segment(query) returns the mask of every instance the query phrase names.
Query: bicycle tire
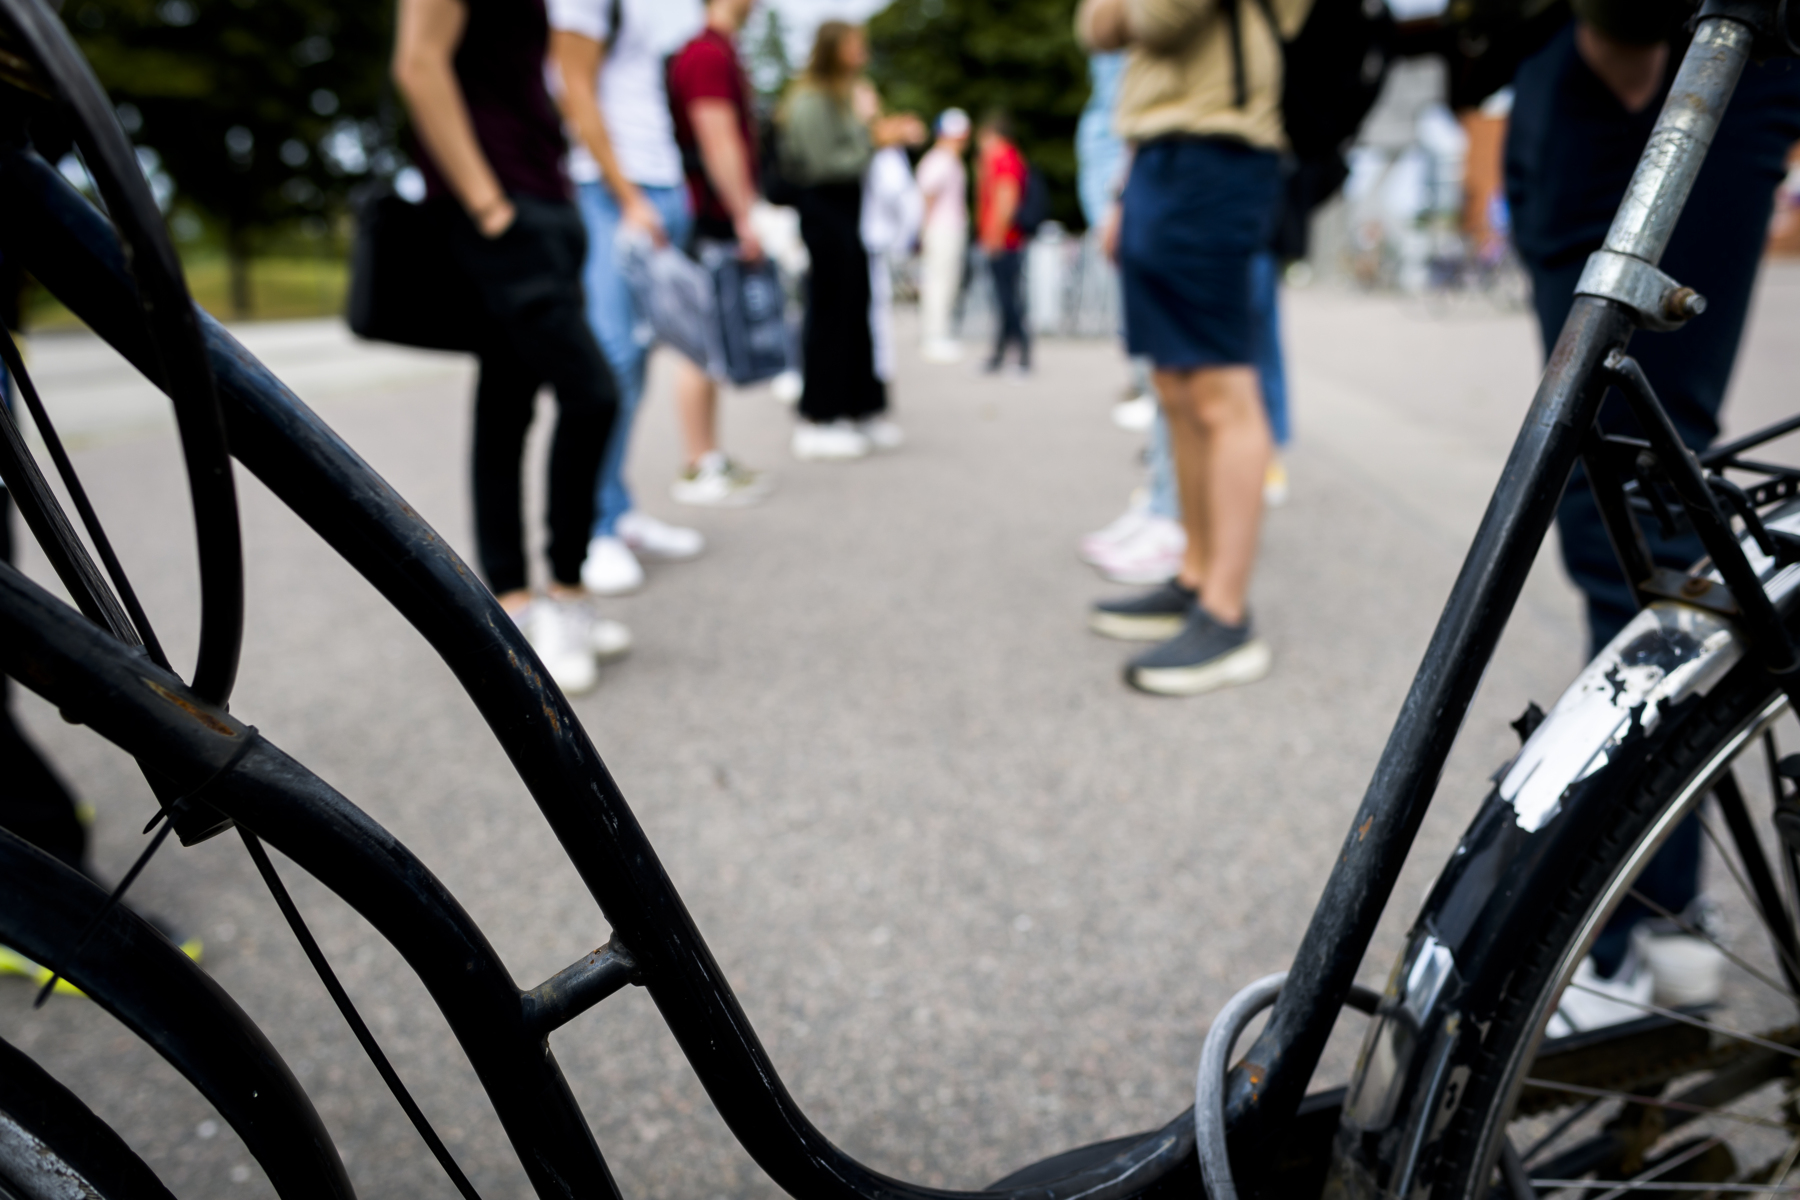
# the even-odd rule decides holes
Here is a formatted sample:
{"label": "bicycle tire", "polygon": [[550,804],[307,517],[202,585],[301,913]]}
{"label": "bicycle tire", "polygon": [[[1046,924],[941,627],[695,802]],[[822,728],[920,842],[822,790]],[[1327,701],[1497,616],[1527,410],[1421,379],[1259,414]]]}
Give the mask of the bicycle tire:
{"label": "bicycle tire", "polygon": [[26,1055],[0,1039],[0,1196],[10,1200],[69,1200],[74,1197],[97,1197],[101,1200],[174,1200],[170,1192],[110,1126]]}
{"label": "bicycle tire", "polygon": [[1524,881],[1531,897],[1521,909],[1539,913],[1538,932],[1524,954],[1502,969],[1475,970],[1460,1003],[1469,1011],[1495,1014],[1468,1073],[1465,1093],[1415,1180],[1429,1180],[1432,1196],[1483,1197],[1490,1195],[1502,1148],[1500,1139],[1514,1111],[1557,999],[1591,942],[1591,936],[1624,895],[1624,890],[1681,817],[1698,807],[1729,763],[1756,746],[1756,732],[1786,708],[1778,685],[1754,663],[1739,665],[1682,720],[1679,727],[1636,772],[1615,811],[1616,819],[1605,835],[1590,840],[1574,865],[1546,858],[1535,878]]}

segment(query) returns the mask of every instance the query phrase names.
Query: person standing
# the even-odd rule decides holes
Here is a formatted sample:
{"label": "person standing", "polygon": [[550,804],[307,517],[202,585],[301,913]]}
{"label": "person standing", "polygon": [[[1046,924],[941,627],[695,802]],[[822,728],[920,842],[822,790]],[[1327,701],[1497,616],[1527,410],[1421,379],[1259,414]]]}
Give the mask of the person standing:
{"label": "person standing", "polygon": [[645,387],[648,344],[638,334],[642,323],[615,257],[615,239],[623,229],[663,244],[685,245],[691,229],[691,212],[664,81],[665,49],[684,43],[702,24],[698,0],[549,0],[550,56],[556,69],[563,115],[573,137],[567,164],[589,240],[582,280],[589,322],[618,384],[619,410],[602,459],[595,500],[595,519],[581,576],[588,591],[610,596],[636,590],[645,580],[638,556],[683,560],[699,554],[705,544],[698,531],[667,524],[636,508],[623,474],[633,421]]}
{"label": "person standing", "polygon": [[1209,0],[1084,0],[1076,17],[1077,33],[1092,50],[1128,49],[1115,126],[1136,147],[1124,195],[1118,247],[1130,351],[1151,357],[1155,386],[1169,424],[1187,544],[1179,576],[1147,594],[1098,604],[1090,620],[1096,632],[1161,642],[1126,665],[1126,682],[1153,694],[1189,695],[1263,678],[1272,663],[1268,645],[1254,634],[1247,595],[1256,556],[1271,438],[1255,369],[1252,262],[1268,245],[1281,195],[1282,42],[1296,33],[1311,9],[1311,0],[1279,0],[1237,7],[1238,21],[1224,20]]}
{"label": "person standing", "polygon": [[1022,376],[1030,371],[1030,341],[1026,323],[1023,291],[1025,236],[1016,223],[1028,180],[1027,162],[1011,140],[1009,116],[997,110],[985,116],[978,134],[977,235],[989,266],[999,323],[993,353],[984,368],[989,374],[1001,371],[1008,345],[1017,345],[1017,371]]}
{"label": "person standing", "polygon": [[[706,0],[704,28],[671,59],[668,68],[669,101],[693,212],[695,250],[715,246],[754,263],[764,255],[750,218],[758,196],[756,141],[750,89],[734,44],[756,0]],[[765,473],[749,469],[726,456],[718,445],[718,387],[700,365],[681,359],[676,372],[676,405],[687,464],[670,489],[674,499],[687,505],[740,508],[763,500],[772,489],[773,480]]]}
{"label": "person standing", "polygon": [[797,189],[801,231],[811,259],[803,340],[804,382],[792,447],[796,459],[841,462],[865,457],[872,448],[871,434],[882,435],[893,427],[882,419],[887,403],[885,386],[876,374],[870,321],[870,265],[861,237],[862,179],[876,147],[876,135],[855,108],[855,88],[868,59],[862,29],[839,20],[820,24],[808,64],[783,104],[778,122],[782,170]]}
{"label": "person standing", "polygon": [[935,143],[918,164],[916,179],[925,207],[921,236],[920,312],[923,356],[930,362],[949,363],[960,361],[963,349],[951,332],[951,317],[963,278],[968,239],[967,173],[963,161],[972,127],[968,116],[961,108],[949,108],[938,117]]}
{"label": "person standing", "polygon": [[[1601,245],[1657,118],[1680,57],[1688,7],[1672,0],[1575,0],[1573,21],[1519,67],[1505,150],[1505,179],[1515,244],[1529,275],[1545,354],[1554,346],[1574,300],[1574,289],[1589,255]],[[1800,134],[1800,64],[1778,59],[1745,68],[1661,262],[1662,270],[1707,298],[1707,313],[1682,331],[1638,336],[1630,346],[1685,444],[1698,453],[1714,440],[1761,263],[1776,190],[1786,174],[1786,155]],[[1690,969],[1711,947],[1664,926],[1641,896],[1693,926],[1704,923],[1700,885],[1703,831],[1694,816],[1680,823],[1645,868],[1633,892],[1602,929],[1575,977],[1585,991],[1570,990],[1553,1021],[1585,1028],[1637,1017],[1632,1001],[1677,1005],[1716,1001],[1718,976]],[[1556,511],[1564,568],[1585,596],[1590,654],[1605,648],[1637,612],[1636,599],[1611,548],[1591,487],[1578,465]],[[1693,533],[1664,539],[1653,522],[1643,523],[1655,563],[1684,571],[1704,553]],[[1602,406],[1597,423],[1603,432],[1638,436],[1641,430],[1616,392]]]}
{"label": "person standing", "polygon": [[[612,373],[585,319],[580,285],[587,238],[561,165],[566,143],[543,77],[549,27],[543,0],[400,0],[393,77],[416,129],[428,197],[449,210],[449,254],[477,286],[488,316],[475,399],[473,482],[477,550],[481,569],[504,609],[516,620],[552,677],[570,694],[591,689],[597,682],[596,658],[623,653],[631,639],[621,624],[596,618],[583,601],[580,574],[592,521],[595,481],[618,404]],[[521,496],[523,447],[539,389],[547,381],[555,391],[559,416],[551,447],[548,494],[550,582],[547,596],[534,599],[526,570]]]}

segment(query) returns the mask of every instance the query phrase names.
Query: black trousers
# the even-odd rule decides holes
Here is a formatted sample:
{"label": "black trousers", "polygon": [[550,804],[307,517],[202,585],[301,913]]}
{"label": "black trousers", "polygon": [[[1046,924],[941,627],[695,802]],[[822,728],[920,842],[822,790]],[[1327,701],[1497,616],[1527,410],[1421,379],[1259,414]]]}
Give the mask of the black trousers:
{"label": "black trousers", "polygon": [[861,184],[854,182],[813,185],[799,189],[800,229],[811,259],[803,337],[804,387],[798,407],[803,418],[815,423],[868,417],[886,408],[886,389],[874,372],[872,332],[870,325],[870,267],[860,234]]}
{"label": "black trousers", "polygon": [[[77,816],[75,802],[69,791],[14,722],[9,704],[11,680],[0,674],[0,826],[79,870],[85,870],[86,832]],[[0,488],[0,559],[12,562],[11,509],[10,493]]]}
{"label": "black trousers", "polygon": [[1001,364],[1008,344],[1017,344],[1019,364],[1024,368],[1030,365],[1030,340],[1025,321],[1025,308],[1022,288],[1024,269],[1024,255],[1022,250],[1006,250],[990,257],[989,262],[999,319],[994,350],[989,365],[995,369]]}
{"label": "black trousers", "polygon": [[[1702,450],[1717,436],[1719,412],[1734,364],[1788,147],[1800,136],[1800,72],[1780,61],[1747,68],[1661,264],[1664,271],[1708,298],[1707,313],[1677,333],[1638,333],[1630,346],[1687,445]],[[1660,110],[1660,99],[1639,114],[1628,113],[1578,56],[1571,26],[1519,69],[1506,152],[1507,187],[1517,248],[1532,277],[1534,306],[1547,353],[1573,304],[1573,290],[1589,253],[1599,248]],[[1638,610],[1606,535],[1591,488],[1578,466],[1559,506],[1557,521],[1565,568],[1586,597],[1591,653],[1606,645]],[[1680,824],[1640,877],[1638,889],[1677,913],[1698,893],[1702,830],[1692,818]],[[1593,953],[1602,974],[1613,974],[1627,953],[1631,929],[1652,911],[1629,898],[1598,937]],[[1698,538],[1659,539],[1654,521],[1644,528],[1657,562],[1684,570],[1703,554]],[[1641,434],[1622,397],[1614,393],[1603,404],[1599,424],[1610,433]]]}
{"label": "black trousers", "polygon": [[497,595],[527,588],[522,509],[522,458],[538,390],[547,383],[554,389],[559,413],[550,453],[547,518],[551,575],[559,583],[577,586],[592,522],[595,480],[617,411],[617,387],[585,316],[581,286],[587,235],[575,205],[515,196],[516,220],[500,238],[486,239],[464,215],[453,226],[451,250],[461,268],[476,281],[490,320],[489,335],[481,348],[474,421],[473,489],[478,557],[488,584]]}

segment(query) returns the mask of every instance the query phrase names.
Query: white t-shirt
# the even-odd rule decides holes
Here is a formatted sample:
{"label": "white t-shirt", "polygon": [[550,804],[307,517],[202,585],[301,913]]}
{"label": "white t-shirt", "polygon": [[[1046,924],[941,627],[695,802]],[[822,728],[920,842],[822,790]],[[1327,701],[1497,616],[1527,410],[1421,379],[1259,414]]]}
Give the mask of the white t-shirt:
{"label": "white t-shirt", "polygon": [[896,145],[875,152],[864,174],[860,232],[865,249],[875,255],[899,256],[906,252],[920,230],[921,200],[906,153]]}
{"label": "white t-shirt", "polygon": [[[684,176],[665,87],[664,60],[699,32],[704,22],[701,0],[546,0],[551,27],[607,43],[598,76],[598,101],[615,154],[625,177],[642,186],[673,187],[682,185]],[[568,166],[570,178],[579,183],[600,180],[598,165],[571,130]],[[616,39],[610,26],[615,3],[618,7],[620,31]]]}
{"label": "white t-shirt", "polygon": [[958,232],[966,230],[968,221],[966,169],[960,157],[944,149],[933,149],[923,156],[917,168],[916,181],[925,203],[924,224],[927,228]]}

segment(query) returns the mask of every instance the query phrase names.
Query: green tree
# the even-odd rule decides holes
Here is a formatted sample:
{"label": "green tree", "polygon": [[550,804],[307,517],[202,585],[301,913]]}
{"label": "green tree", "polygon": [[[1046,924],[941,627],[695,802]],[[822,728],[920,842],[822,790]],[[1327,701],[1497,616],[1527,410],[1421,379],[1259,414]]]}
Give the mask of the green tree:
{"label": "green tree", "polygon": [[1074,131],[1089,90],[1084,56],[1072,32],[1076,0],[896,0],[868,23],[872,74],[889,109],[915,112],[930,120],[945,107],[961,106],[977,119],[989,109],[1002,108],[1011,115],[1019,147],[1050,186],[1053,217],[1074,228],[1081,225],[1075,191]]}
{"label": "green tree", "polygon": [[156,152],[179,197],[213,218],[222,230],[231,267],[231,305],[240,316],[250,309],[248,264],[260,235],[306,218],[331,219],[340,213],[357,178],[383,166],[378,114],[392,29],[392,5],[376,0],[347,4],[326,0],[70,0],[63,12],[73,34],[111,96],[133,141]]}
{"label": "green tree", "polygon": [[769,5],[761,11],[757,27],[745,41],[747,47],[747,74],[762,106],[766,109],[778,102],[792,75],[792,65],[788,56],[786,43],[787,29],[778,8]]}

